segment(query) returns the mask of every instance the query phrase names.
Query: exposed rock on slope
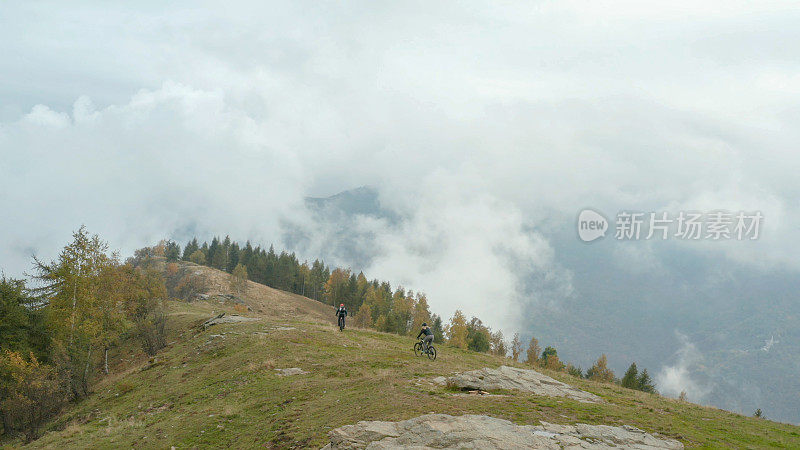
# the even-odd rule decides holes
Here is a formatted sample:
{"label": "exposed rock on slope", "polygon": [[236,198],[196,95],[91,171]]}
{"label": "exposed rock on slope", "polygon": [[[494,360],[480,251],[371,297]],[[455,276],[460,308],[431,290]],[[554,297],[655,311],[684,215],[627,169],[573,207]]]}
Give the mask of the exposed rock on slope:
{"label": "exposed rock on slope", "polygon": [[543,423],[539,426],[526,425],[520,426],[506,420],[480,415],[453,416],[441,414],[430,414],[399,422],[368,421],[342,427],[329,432],[330,442],[324,449],[335,449],[450,448],[513,449],[533,448],[550,449],[603,449],[612,447],[634,449],[682,449],[683,445],[677,441],[659,438],[633,427],[616,427],[601,425],[559,425]]}
{"label": "exposed rock on slope", "polygon": [[509,390],[517,390],[531,392],[537,395],[556,396],[565,397],[588,403],[595,403],[603,401],[595,395],[575,388],[533,370],[521,369],[502,365],[499,369],[484,368],[453,375],[449,377],[439,377],[433,380],[434,383],[451,386],[466,390],[481,390],[486,391],[502,389]]}
{"label": "exposed rock on slope", "polygon": [[261,319],[253,317],[248,317],[236,315],[226,315],[225,313],[221,313],[215,317],[207,320],[202,325],[204,329],[217,324],[234,323],[246,322],[257,321]]}
{"label": "exposed rock on slope", "polygon": [[294,367],[292,368],[275,369],[278,373],[279,376],[288,376],[305,374],[309,373],[300,368]]}

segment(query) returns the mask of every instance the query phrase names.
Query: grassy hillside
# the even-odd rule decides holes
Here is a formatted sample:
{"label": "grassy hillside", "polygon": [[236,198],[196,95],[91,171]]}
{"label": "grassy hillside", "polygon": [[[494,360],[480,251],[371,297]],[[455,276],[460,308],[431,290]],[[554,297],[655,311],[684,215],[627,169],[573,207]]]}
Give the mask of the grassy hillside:
{"label": "grassy hillside", "polygon": [[[211,446],[256,447],[322,447],[329,429],[367,419],[400,420],[431,412],[455,414],[475,413],[508,419],[521,424],[537,424],[540,420],[559,423],[628,424],[680,440],[689,447],[800,447],[800,427],[751,418],[556,373],[547,374],[605,398],[607,403],[592,405],[561,398],[552,398],[505,391],[496,396],[471,396],[429,384],[428,379],[453,372],[510,364],[508,359],[440,346],[439,358],[434,362],[412,355],[413,338],[348,328],[343,334],[334,325],[333,309],[318,302],[251,283],[245,302],[251,311],[242,313],[260,319],[254,322],[217,325],[203,331],[198,325],[219,311],[243,311],[244,306],[216,302],[170,303],[171,344],[154,359],[130,357],[116,365],[113,374],[97,383],[92,396],[70,407],[50,425],[50,430],[29,447],[112,447],[179,448]],[[227,275],[206,267],[196,267],[212,280],[212,294],[226,292]],[[281,377],[275,369],[301,367],[307,374]]]}

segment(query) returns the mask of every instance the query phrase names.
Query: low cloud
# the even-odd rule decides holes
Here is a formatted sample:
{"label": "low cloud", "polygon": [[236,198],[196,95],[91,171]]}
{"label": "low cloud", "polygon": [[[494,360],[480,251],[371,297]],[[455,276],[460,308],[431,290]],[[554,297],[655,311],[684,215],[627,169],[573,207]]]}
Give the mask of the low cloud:
{"label": "low cloud", "polygon": [[[426,178],[416,190],[417,203],[406,219],[397,226],[374,230],[376,255],[369,268],[370,274],[423,290],[434,300],[437,311],[447,318],[458,308],[469,316],[474,315],[507,333],[519,330],[519,306],[522,301],[551,291],[551,285],[559,285],[558,296],[569,295],[572,289],[570,282],[571,274],[557,265],[553,249],[541,233],[530,229],[523,213],[514,205],[505,200],[481,192],[456,174],[439,172]],[[536,284],[533,280],[547,280]]]}
{"label": "low cloud", "polygon": [[712,391],[712,387],[696,380],[692,374],[704,360],[703,356],[694,344],[690,341],[689,337],[676,330],[675,334],[681,344],[680,349],[674,354],[675,364],[663,366],[655,378],[658,390],[663,394],[673,397],[678,397],[682,392],[686,393],[688,400],[695,402],[703,402],[708,394]]}

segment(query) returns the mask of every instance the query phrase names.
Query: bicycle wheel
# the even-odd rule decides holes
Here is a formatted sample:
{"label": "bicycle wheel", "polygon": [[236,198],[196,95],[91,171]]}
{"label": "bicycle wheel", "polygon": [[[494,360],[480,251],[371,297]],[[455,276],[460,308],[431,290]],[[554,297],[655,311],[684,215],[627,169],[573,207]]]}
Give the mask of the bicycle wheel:
{"label": "bicycle wheel", "polygon": [[413,349],[416,356],[420,356],[422,353],[422,344],[419,342],[415,343],[415,344]]}
{"label": "bicycle wheel", "polygon": [[435,360],[437,355],[435,347],[429,345],[428,350],[428,358],[431,360]]}

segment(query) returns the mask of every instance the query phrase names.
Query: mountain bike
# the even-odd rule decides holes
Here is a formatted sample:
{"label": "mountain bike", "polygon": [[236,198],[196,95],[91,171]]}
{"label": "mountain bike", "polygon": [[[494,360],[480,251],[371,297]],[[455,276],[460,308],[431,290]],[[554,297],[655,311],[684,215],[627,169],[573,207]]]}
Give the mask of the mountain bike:
{"label": "mountain bike", "polygon": [[343,330],[345,327],[345,320],[344,316],[339,316],[338,320],[338,324],[340,331],[344,331]]}
{"label": "mountain bike", "polygon": [[435,347],[432,345],[428,345],[427,352],[423,350],[424,346],[423,341],[419,340],[414,346],[414,352],[416,356],[420,356],[425,352],[430,360],[435,360],[437,355]]}

